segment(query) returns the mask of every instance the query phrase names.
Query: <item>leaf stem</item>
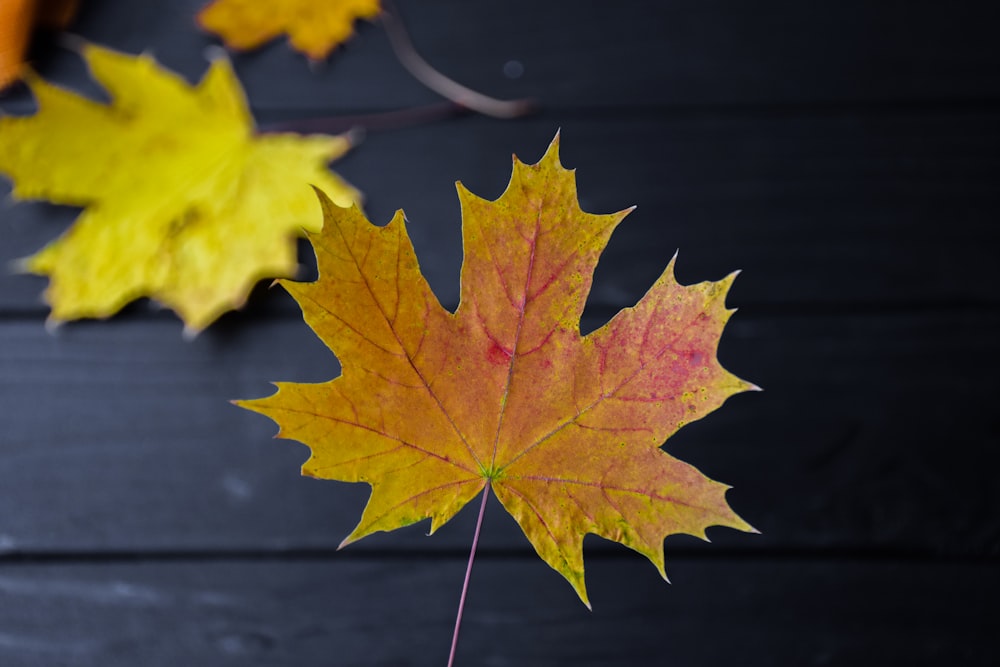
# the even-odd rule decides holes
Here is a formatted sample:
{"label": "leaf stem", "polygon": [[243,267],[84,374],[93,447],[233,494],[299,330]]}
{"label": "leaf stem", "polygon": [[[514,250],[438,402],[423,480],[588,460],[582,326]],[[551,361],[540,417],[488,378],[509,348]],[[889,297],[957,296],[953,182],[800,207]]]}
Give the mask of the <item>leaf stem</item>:
{"label": "leaf stem", "polygon": [[534,102],[528,99],[504,100],[493,98],[473,90],[449,78],[430,65],[416,50],[400,18],[398,12],[391,0],[386,0],[381,18],[392,48],[403,67],[415,78],[433,91],[462,106],[488,116],[507,119],[523,116],[534,110]]}
{"label": "leaf stem", "polygon": [[490,487],[488,483],[484,490],[470,553],[458,608],[453,637],[447,667],[453,667],[464,609],[473,566],[488,499],[490,494]]}
{"label": "leaf stem", "polygon": [[386,130],[427,123],[472,111],[498,118],[510,119],[526,115],[536,110],[535,102],[530,99],[502,100],[490,97],[456,82],[432,67],[416,50],[407,30],[391,0],[385,0],[381,18],[393,50],[399,61],[408,72],[427,87],[445,97],[447,101],[418,107],[357,115],[311,118],[270,123],[258,129],[262,133],[295,132],[320,132],[331,134],[353,131],[357,142],[366,130]]}

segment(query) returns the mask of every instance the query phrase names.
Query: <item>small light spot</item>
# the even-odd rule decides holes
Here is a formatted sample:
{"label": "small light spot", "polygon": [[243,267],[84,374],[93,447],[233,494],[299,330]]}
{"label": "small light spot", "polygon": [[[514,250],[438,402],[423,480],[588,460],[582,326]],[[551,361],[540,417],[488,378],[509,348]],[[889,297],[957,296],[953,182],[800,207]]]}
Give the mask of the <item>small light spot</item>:
{"label": "small light spot", "polygon": [[249,631],[223,634],[215,638],[215,644],[224,654],[233,655],[255,655],[263,653],[271,649],[274,643],[272,638],[260,632]]}
{"label": "small light spot", "polygon": [[247,502],[253,495],[253,487],[248,481],[232,473],[226,473],[221,480],[222,487],[228,496],[230,500],[238,503]]}
{"label": "small light spot", "polygon": [[508,60],[503,66],[503,74],[510,79],[518,79],[524,74],[524,65],[518,60]]}

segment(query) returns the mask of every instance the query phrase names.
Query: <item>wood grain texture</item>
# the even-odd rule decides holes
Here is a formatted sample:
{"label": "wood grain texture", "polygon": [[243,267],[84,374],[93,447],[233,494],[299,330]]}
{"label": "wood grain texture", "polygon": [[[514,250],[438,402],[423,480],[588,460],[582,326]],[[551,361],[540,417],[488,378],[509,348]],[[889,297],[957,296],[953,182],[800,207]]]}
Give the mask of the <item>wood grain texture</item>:
{"label": "wood grain texture", "polygon": [[[229,406],[227,400],[271,394],[270,380],[322,381],[337,375],[337,363],[303,322],[293,319],[251,321],[213,328],[191,344],[180,340],[178,322],[127,318],[106,324],[68,326],[53,338],[35,322],[0,324],[6,344],[0,351],[1,397],[7,416],[0,460],[0,485],[19,502],[0,506],[0,544],[8,551],[121,551],[333,548],[355,526],[367,495],[366,487],[298,478],[307,450],[296,443],[270,440],[276,428],[268,419]],[[734,396],[722,409],[685,428],[667,444],[667,450],[736,488],[728,494],[735,509],[765,534],[753,537],[716,528],[711,549],[886,549],[926,553],[979,556],[1000,553],[1000,533],[991,518],[999,510],[991,472],[1000,460],[993,446],[997,426],[990,409],[992,379],[1000,370],[994,333],[1000,321],[996,314],[954,312],[945,314],[865,316],[756,317],[738,313],[723,338],[720,357],[725,366],[765,387],[765,393]],[[349,549],[462,550],[472,532],[474,513],[469,509],[431,539],[424,526],[365,539]],[[497,511],[483,540],[486,549],[527,549],[527,543],[507,516]],[[981,370],[973,377],[955,358],[956,348]],[[697,540],[676,538],[667,547],[695,548]],[[584,325],[589,330],[601,322],[589,318]]]}
{"label": "wood grain texture", "polygon": [[[598,268],[584,330],[637,300],[677,249],[681,282],[715,279],[742,268],[728,303],[741,309],[724,335],[719,357],[727,368],[765,388],[764,393],[739,396],[670,440],[666,449],[733,487],[729,501],[763,536],[712,529],[710,546],[683,536],[666,541],[668,587],[638,555],[592,537],[586,541],[587,577],[595,613],[586,612],[565,582],[532,554],[513,521],[491,505],[459,655],[459,665],[995,665],[1000,659],[993,634],[1000,554],[996,393],[1000,231],[1000,56],[989,2],[745,2],[741,0],[578,2],[398,0],[415,44],[430,62],[459,81],[495,96],[537,98],[540,113],[511,123],[466,115],[419,127],[376,132],[334,168],[366,193],[369,216],[381,225],[401,206],[430,286],[450,308],[457,302],[461,243],[455,180],[484,197],[497,197],[508,181],[510,153],[534,162],[560,127],[563,163],[576,169],[583,208],[598,213],[639,206],[614,236]],[[5,667],[235,665],[443,665],[474,518],[468,509],[429,539],[419,525],[332,551],[361,515],[366,488],[299,478],[305,447],[272,439],[274,425],[225,401],[268,394],[272,380],[322,381],[338,373],[338,364],[306,328],[287,294],[260,286],[244,312],[228,315],[193,342],[182,342],[180,322],[143,301],[109,322],[74,324],[48,335],[39,277],[0,276],[0,664]],[[439,99],[402,70],[377,23],[316,68],[281,42],[233,60],[262,126],[435,103]],[[193,27],[201,0],[84,2],[73,33],[133,53],[147,50],[190,81],[201,77],[213,39]],[[0,263],[25,256],[57,236],[77,214],[71,209],[7,202],[0,210]],[[44,77],[100,98],[73,52],[44,37],[32,48],[31,63]],[[0,96],[2,113],[27,114],[34,105],[23,86]],[[303,243],[303,278],[312,272]]]}
{"label": "wood grain texture", "polygon": [[[427,60],[458,81],[498,97],[536,97],[543,105],[558,108],[620,108],[624,106],[695,108],[730,106],[995,103],[1000,85],[1000,56],[995,48],[989,4],[965,1],[944,10],[931,0],[871,3],[860,0],[805,5],[769,0],[748,5],[740,0],[664,3],[654,6],[641,0],[575,2],[570,12],[563,3],[514,0],[413,2],[401,0],[398,4],[415,44]],[[256,110],[303,108],[325,113],[407,107],[439,99],[406,73],[392,53],[382,27],[362,24],[356,36],[330,59],[312,68],[281,39],[261,50],[234,59]],[[217,40],[195,29],[193,17],[204,0],[158,0],[140,3],[106,1],[85,3],[72,29],[77,35],[133,53],[151,50],[165,65],[194,80],[205,70],[205,49],[217,45]],[[81,83],[80,65],[50,42],[35,49],[35,65],[49,77]],[[517,61],[523,74],[512,79],[509,62]],[[22,95],[15,104],[28,104]]]}
{"label": "wood grain texture", "polygon": [[[648,564],[619,558],[593,559],[587,565],[594,612],[581,606],[561,578],[538,561],[515,559],[482,559],[475,572],[457,664],[539,666],[568,663],[591,667],[674,665],[680,667],[822,665],[994,665],[1000,656],[992,637],[991,596],[1000,586],[996,567],[854,562],[774,562],[750,560],[667,561],[673,585],[664,584]],[[363,561],[308,561],[211,563],[162,562],[118,564],[113,568],[85,564],[22,566],[0,573],[0,661],[13,667],[131,667],[218,666],[441,665],[446,661],[456,596],[465,566],[461,558],[432,560],[376,559]]]}

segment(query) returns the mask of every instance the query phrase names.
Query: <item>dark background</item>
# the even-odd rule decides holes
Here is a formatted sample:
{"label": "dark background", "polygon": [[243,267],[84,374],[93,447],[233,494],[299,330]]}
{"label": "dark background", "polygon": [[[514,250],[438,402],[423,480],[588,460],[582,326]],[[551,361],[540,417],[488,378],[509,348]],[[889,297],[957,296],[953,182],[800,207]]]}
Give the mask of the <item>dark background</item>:
{"label": "dark background", "polygon": [[[586,540],[587,575],[594,612],[587,611],[564,580],[537,558],[498,504],[489,512],[468,603],[458,665],[991,665],[1000,663],[995,631],[1000,577],[998,362],[997,226],[1000,201],[1000,52],[989,3],[831,1],[813,3],[730,0],[569,2],[431,0],[399,3],[415,44],[430,62],[459,81],[498,97],[535,97],[541,113],[511,122],[470,115],[416,127],[377,132],[333,168],[366,193],[368,215],[380,225],[402,206],[424,271],[445,306],[457,303],[461,240],[455,180],[484,197],[498,197],[509,178],[510,153],[534,163],[561,127],[563,164],[576,169],[584,210],[602,213],[639,205],[613,238],[597,273],[584,327],[590,330],[640,296],[679,247],[678,277],[692,283],[743,269],[728,302],[740,309],[724,335],[719,356],[728,369],[766,388],[764,393],[740,395],[666,444],[669,451],[733,487],[728,500],[763,536],[711,529],[712,545],[679,536],[666,541],[669,586],[641,556],[591,536]],[[322,381],[339,371],[283,291],[259,289],[244,312],[228,315],[190,343],[174,315],[141,302],[110,321],[71,324],[49,334],[40,277],[0,278],[0,665],[184,666],[189,665],[444,665],[475,516],[471,506],[430,539],[424,525],[369,538],[336,553],[364,506],[367,488],[299,478],[305,447],[272,439],[271,421],[228,405],[228,398],[268,395],[271,380]],[[423,106],[439,99],[406,74],[392,55],[382,26],[365,24],[350,44],[313,69],[282,42],[234,60],[259,123]],[[86,1],[73,32],[130,53],[146,51],[193,81],[202,75],[209,38],[193,27],[199,0],[145,2]],[[38,203],[0,209],[0,260],[26,256],[62,232],[77,212]],[[46,77],[99,96],[77,58],[50,39],[35,45],[35,66]],[[29,113],[31,97],[21,87],[0,98],[5,113]],[[503,73],[511,60],[524,67],[520,78]]]}

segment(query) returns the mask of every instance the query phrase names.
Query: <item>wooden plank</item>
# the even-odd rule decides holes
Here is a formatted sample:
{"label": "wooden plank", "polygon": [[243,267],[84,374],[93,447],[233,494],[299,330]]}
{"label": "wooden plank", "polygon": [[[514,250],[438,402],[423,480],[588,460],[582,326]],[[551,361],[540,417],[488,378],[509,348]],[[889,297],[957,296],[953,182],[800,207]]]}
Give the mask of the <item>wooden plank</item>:
{"label": "wooden plank", "polygon": [[[0,449],[0,487],[13,502],[0,505],[0,551],[265,550],[332,548],[355,526],[368,493],[364,486],[299,479],[298,467],[307,455],[302,445],[269,439],[276,429],[268,419],[227,405],[228,398],[269,395],[271,380],[319,382],[337,375],[336,361],[299,320],[255,321],[213,328],[192,343],[181,341],[179,324],[171,320],[123,320],[103,324],[68,326],[53,338],[36,321],[0,323],[0,404],[7,419]],[[774,550],[821,548],[971,555],[997,553],[1000,529],[993,519],[1000,509],[993,472],[1000,460],[992,408],[994,378],[1000,370],[995,340],[1000,314],[969,311],[865,316],[755,317],[744,311],[733,318],[719,354],[726,367],[766,388],[764,393],[735,396],[718,412],[681,430],[666,449],[735,488],[728,494],[733,507],[765,534],[757,537],[715,528],[709,552],[727,548]],[[372,536],[350,550],[463,550],[470,540],[475,508],[469,508],[431,539],[424,539],[425,526]],[[487,522],[484,549],[523,549],[527,544],[510,518],[496,507]],[[667,551],[700,548],[693,538],[670,538]],[[601,323],[590,318],[583,326],[588,330]]]}
{"label": "wooden plank", "polygon": [[[1000,84],[1000,56],[995,48],[992,16],[986,3],[941,4],[925,0],[899,4],[855,1],[800,4],[770,0],[749,4],[736,0],[652,4],[638,0],[576,2],[569,12],[563,3],[510,0],[471,3],[444,0],[431,3],[399,2],[414,41],[427,60],[458,81],[498,97],[534,97],[547,107],[663,106],[680,108],[743,105],[827,105],[940,101],[995,102]],[[327,61],[311,68],[281,40],[263,51],[235,58],[238,70],[256,109],[307,108],[320,113],[409,107],[438,99],[407,74],[393,55],[381,25],[364,25],[348,45]],[[135,53],[147,51],[192,80],[205,70],[204,50],[217,42],[194,27],[192,19],[204,0],[88,3],[72,30],[85,38]],[[70,55],[51,46],[36,48],[36,64],[47,77],[79,81],[82,72]],[[28,103],[24,94],[7,99],[16,107]]]}
{"label": "wooden plank", "polygon": [[[1000,571],[993,565],[949,565],[825,561],[797,562],[758,560],[679,560],[670,564],[673,586],[661,583],[653,569],[633,558],[591,560],[587,572],[594,612],[587,611],[560,577],[537,559],[482,559],[476,565],[456,664],[539,666],[565,663],[593,667],[670,664],[678,667],[723,665],[774,666],[817,664],[860,665],[996,665],[1000,656],[994,636],[995,600],[1000,591]],[[147,667],[186,665],[353,665],[436,665],[445,664],[464,563],[458,558],[443,560],[246,561],[25,565],[0,569],[0,662],[8,666]]]}
{"label": "wooden plank", "polygon": [[[738,268],[745,271],[734,287],[733,302],[742,306],[804,304],[812,307],[957,302],[998,304],[999,284],[993,266],[999,239],[1000,194],[994,186],[1000,170],[1000,135],[995,114],[966,114],[779,117],[718,116],[678,118],[621,115],[604,119],[540,117],[510,124],[478,118],[373,136],[334,168],[367,193],[367,210],[374,221],[383,225],[398,207],[407,211],[410,232],[425,274],[443,303],[457,303],[461,247],[460,216],[453,183],[458,180],[485,198],[499,197],[509,178],[511,151],[530,163],[538,159],[562,122],[562,161],[577,170],[583,209],[600,213],[640,205],[616,233],[598,269],[591,304],[618,307],[638,300],[679,247],[678,276],[688,282],[719,278]],[[27,255],[56,237],[72,219],[72,211],[36,203],[6,207],[0,220],[4,241],[0,262]],[[28,275],[0,280],[0,311],[44,312],[38,301],[45,281]]]}

